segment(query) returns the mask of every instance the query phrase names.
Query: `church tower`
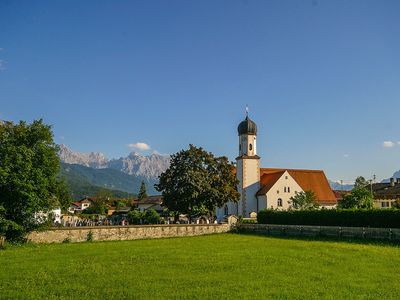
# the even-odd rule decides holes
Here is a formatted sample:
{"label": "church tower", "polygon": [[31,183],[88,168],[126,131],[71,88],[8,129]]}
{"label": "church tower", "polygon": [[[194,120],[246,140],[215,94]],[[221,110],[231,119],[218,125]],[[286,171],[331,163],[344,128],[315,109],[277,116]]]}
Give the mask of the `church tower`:
{"label": "church tower", "polygon": [[260,188],[260,157],[257,156],[256,145],[257,127],[255,123],[249,118],[247,113],[245,120],[240,123],[238,127],[239,143],[239,155],[236,159],[237,163],[236,170],[237,179],[239,180],[238,191],[241,195],[240,200],[237,206],[237,215],[245,217],[249,217],[251,212],[258,212],[257,203],[257,198],[256,194]]}

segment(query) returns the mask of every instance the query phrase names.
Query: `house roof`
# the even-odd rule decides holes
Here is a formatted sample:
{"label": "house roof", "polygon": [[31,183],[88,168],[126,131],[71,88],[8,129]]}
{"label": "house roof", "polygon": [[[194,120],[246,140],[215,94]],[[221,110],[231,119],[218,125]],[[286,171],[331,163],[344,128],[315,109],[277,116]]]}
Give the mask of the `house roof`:
{"label": "house roof", "polygon": [[375,199],[396,199],[400,198],[400,184],[396,183],[395,183],[392,187],[390,183],[376,183],[372,185],[373,194]]}
{"label": "house roof", "polygon": [[312,170],[290,169],[268,168],[260,168],[260,178],[261,188],[257,194],[258,195],[263,195],[267,193],[283,174],[286,170],[288,172],[304,191],[314,191],[318,203],[332,204],[336,204],[337,200],[323,171],[321,170]]}
{"label": "house roof", "polygon": [[89,199],[82,199],[84,200],[80,200],[79,203],[89,203],[93,202]]}
{"label": "house roof", "polygon": [[343,199],[343,197],[349,194],[350,192],[351,194],[351,191],[341,190],[335,190],[333,191],[335,195],[335,198],[336,196],[337,200],[339,200]]}
{"label": "house roof", "polygon": [[140,201],[137,201],[136,204],[162,204],[163,200],[162,196],[161,195],[157,195],[155,196],[150,196]]}

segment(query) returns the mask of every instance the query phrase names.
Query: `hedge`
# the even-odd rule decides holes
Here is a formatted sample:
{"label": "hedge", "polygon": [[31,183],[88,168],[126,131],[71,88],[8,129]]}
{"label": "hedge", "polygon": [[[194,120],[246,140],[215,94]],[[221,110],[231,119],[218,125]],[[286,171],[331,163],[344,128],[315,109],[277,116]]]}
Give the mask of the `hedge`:
{"label": "hedge", "polygon": [[341,209],[303,210],[296,210],[282,211],[267,209],[259,212],[257,216],[258,223],[263,224],[299,225],[333,226],[354,227],[365,227],[388,228],[400,228],[400,210],[392,209],[369,209],[361,210]]}

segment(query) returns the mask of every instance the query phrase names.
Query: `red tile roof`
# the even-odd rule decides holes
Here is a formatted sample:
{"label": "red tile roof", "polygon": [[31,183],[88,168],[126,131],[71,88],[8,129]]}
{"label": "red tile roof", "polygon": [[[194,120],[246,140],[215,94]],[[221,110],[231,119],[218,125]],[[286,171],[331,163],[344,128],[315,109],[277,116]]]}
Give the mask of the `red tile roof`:
{"label": "red tile roof", "polygon": [[317,200],[320,204],[336,204],[337,200],[323,171],[319,170],[303,170],[289,169],[267,168],[260,168],[260,174],[261,188],[257,194],[258,195],[264,195],[276,182],[282,175],[286,170],[300,186],[304,191],[312,191],[315,193]]}
{"label": "red tile roof", "polygon": [[260,185],[261,189],[258,191],[257,195],[265,195],[279,179],[284,173],[285,171],[280,170],[280,171],[273,172],[267,173],[262,174],[260,170]]}

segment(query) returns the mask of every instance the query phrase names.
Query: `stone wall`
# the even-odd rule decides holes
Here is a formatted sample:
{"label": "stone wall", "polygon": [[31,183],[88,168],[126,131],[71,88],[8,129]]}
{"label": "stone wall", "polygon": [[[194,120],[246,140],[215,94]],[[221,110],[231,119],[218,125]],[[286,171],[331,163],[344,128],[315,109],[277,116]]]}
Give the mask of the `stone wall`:
{"label": "stone wall", "polygon": [[216,224],[190,225],[183,224],[179,225],[154,225],[132,226],[109,226],[56,228],[41,232],[33,232],[28,235],[28,241],[35,243],[61,243],[65,241],[76,242],[81,242],[86,241],[90,232],[91,232],[94,241],[128,240],[155,238],[193,236],[218,233],[222,233],[230,231],[231,226],[227,224]]}

